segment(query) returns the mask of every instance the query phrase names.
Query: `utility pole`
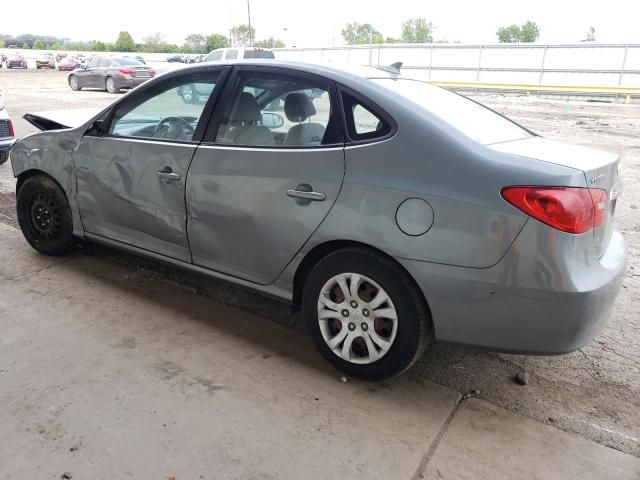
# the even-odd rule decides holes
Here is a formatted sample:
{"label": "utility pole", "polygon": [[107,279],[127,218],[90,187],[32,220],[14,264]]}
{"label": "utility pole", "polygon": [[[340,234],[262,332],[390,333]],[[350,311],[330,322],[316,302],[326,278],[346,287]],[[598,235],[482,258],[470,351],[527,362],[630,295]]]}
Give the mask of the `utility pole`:
{"label": "utility pole", "polygon": [[373,65],[372,64],[372,51],[373,31],[373,27],[371,23],[369,26],[369,66]]}
{"label": "utility pole", "polygon": [[249,29],[249,46],[253,46],[253,37],[251,25],[250,3],[250,0],[247,0],[248,23]]}

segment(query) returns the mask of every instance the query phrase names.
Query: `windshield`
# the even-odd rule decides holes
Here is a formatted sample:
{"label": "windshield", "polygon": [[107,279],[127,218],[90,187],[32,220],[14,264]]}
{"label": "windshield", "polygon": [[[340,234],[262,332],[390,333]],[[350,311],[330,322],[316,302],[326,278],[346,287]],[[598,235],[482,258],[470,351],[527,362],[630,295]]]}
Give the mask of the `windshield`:
{"label": "windshield", "polygon": [[479,104],[459,95],[442,88],[420,81],[404,79],[373,79],[373,81],[403,96],[424,108],[467,136],[485,145],[527,138],[531,136],[526,130],[502,116]]}

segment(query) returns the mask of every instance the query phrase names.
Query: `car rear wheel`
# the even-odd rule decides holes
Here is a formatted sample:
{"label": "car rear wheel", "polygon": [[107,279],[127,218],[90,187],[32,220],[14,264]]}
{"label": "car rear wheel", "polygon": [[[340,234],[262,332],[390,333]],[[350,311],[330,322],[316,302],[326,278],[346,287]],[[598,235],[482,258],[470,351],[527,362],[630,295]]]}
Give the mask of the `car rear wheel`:
{"label": "car rear wheel", "polygon": [[4,164],[9,158],[9,152],[1,152],[0,155],[0,165]]}
{"label": "car rear wheel", "polygon": [[184,85],[181,90],[181,94],[184,102],[187,103],[192,104],[196,103],[198,97],[194,87],[191,85]]}
{"label": "car rear wheel", "polygon": [[22,184],[17,194],[17,214],[20,227],[28,243],[36,250],[47,255],[58,256],[69,253],[73,248],[73,224],[71,210],[65,195],[61,188],[49,177],[42,175],[37,175],[29,178]]}
{"label": "car rear wheel", "polygon": [[75,75],[73,75],[69,77],[69,84],[72,90],[77,91],[81,90],[78,79]]}
{"label": "car rear wheel", "polygon": [[111,77],[107,77],[105,84],[106,91],[113,94],[118,93],[120,89],[118,88],[117,88],[115,80]]}
{"label": "car rear wheel", "polygon": [[404,270],[392,260],[382,254],[362,248],[348,248],[327,255],[312,268],[305,283],[303,293],[303,310],[307,328],[316,346],[327,360],[340,370],[354,377],[369,380],[383,380],[399,375],[409,368],[422,354],[426,348],[430,322],[430,316],[424,299],[412,280]]}

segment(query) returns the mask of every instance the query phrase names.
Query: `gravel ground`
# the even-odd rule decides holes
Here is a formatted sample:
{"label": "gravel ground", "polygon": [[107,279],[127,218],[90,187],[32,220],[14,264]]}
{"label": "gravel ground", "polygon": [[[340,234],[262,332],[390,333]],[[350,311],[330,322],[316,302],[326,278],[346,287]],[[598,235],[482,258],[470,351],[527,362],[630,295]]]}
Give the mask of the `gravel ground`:
{"label": "gravel ground", "polygon": [[[629,265],[623,287],[609,324],[595,340],[579,351],[564,356],[542,357],[498,354],[442,344],[434,346],[416,366],[413,373],[465,393],[478,389],[481,397],[509,410],[584,436],[600,443],[640,457],[640,245],[640,106],[592,102],[545,100],[527,96],[479,95],[474,98],[507,115],[535,132],[554,139],[606,149],[622,155],[621,170],[626,189],[616,208],[616,221],[629,243]],[[117,97],[103,92],[90,91],[72,92],[66,84],[66,75],[53,71],[0,71],[0,92],[15,123],[17,134],[23,136],[36,130],[20,118],[25,112],[106,106]],[[301,329],[299,314],[292,314],[287,306],[225,284],[165,267],[97,246],[86,246],[86,255],[98,256],[123,265],[150,282],[169,282],[177,288],[190,288],[219,301]],[[14,186],[10,164],[0,165],[0,221],[15,225]],[[528,386],[515,384],[512,377],[526,371],[530,376]]]}

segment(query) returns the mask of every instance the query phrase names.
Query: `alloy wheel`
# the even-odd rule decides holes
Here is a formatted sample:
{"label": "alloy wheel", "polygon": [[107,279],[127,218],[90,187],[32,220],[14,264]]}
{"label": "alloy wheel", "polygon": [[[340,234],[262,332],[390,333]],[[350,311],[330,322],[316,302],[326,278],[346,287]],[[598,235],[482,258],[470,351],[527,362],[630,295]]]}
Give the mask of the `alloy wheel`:
{"label": "alloy wheel", "polygon": [[346,361],[357,364],[369,364],[377,361],[389,351],[396,337],[398,325],[398,314],[391,298],[379,284],[365,275],[350,272],[335,275],[326,282],[320,292],[317,305],[317,315],[321,334],[328,347],[339,357]]}

